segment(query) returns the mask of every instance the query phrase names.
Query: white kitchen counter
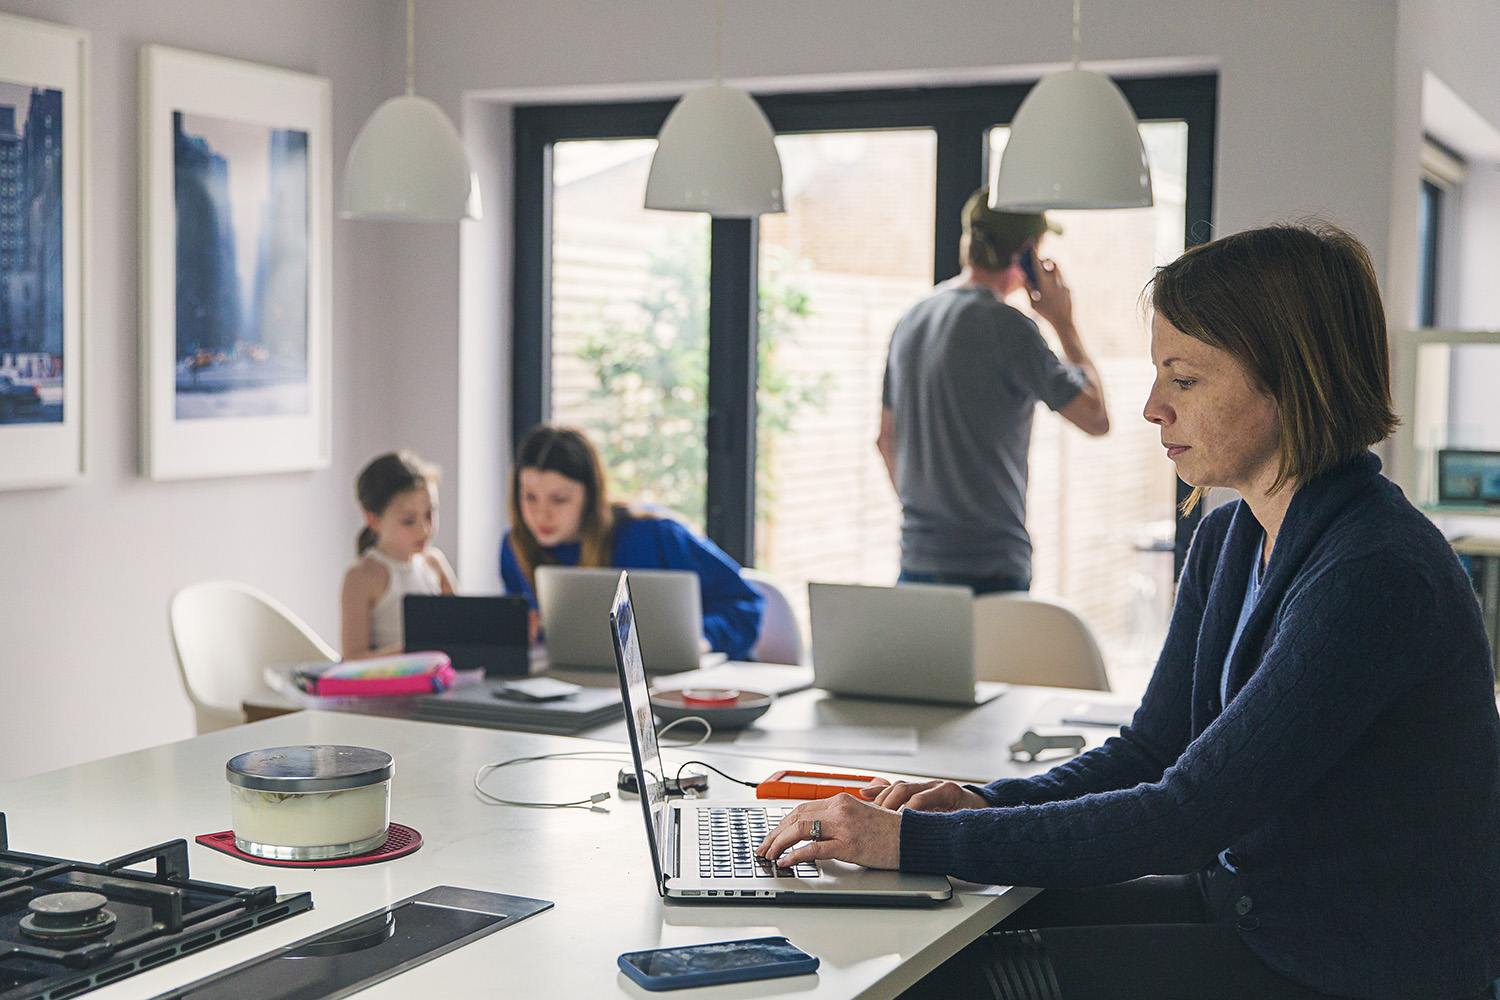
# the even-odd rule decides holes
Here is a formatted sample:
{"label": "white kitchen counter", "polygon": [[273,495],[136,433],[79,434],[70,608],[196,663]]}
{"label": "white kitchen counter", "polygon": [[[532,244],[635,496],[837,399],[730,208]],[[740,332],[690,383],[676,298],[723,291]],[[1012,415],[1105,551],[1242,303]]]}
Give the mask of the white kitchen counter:
{"label": "white kitchen counter", "polygon": [[[616,761],[549,761],[504,768],[488,777],[484,787],[507,798],[537,800],[576,799],[614,788],[617,769],[628,764],[628,753],[618,744],[328,712],[300,712],[167,745],[0,784],[0,810],[7,814],[11,850],[95,862],[177,838],[188,840],[192,878],[244,887],[274,884],[280,892],[311,891],[314,909],[87,994],[91,1000],[145,999],[440,884],[552,900],[555,907],[376,985],[361,997],[551,997],[650,996],[617,971],[616,955],[631,950],[782,933],[822,961],[817,975],[714,987],[691,994],[729,998],[795,993],[821,998],[892,997],[1031,897],[1032,891],[970,888],[936,909],[765,906],[761,904],[665,904],[655,891],[639,802],[612,794],[603,812],[514,808],[483,804],[471,789],[479,765],[523,755],[582,749],[613,751]],[[425,843],[415,854],[373,866],[318,869],[277,868],[240,861],[193,843],[194,836],[230,828],[225,761],[246,750],[301,743],[340,743],[380,748],[396,758],[390,818],[420,831]],[[686,759],[705,759],[737,776],[756,781],[786,763],[710,753],[665,750],[669,769]],[[716,797],[744,798],[750,791],[715,776],[711,789]]]}

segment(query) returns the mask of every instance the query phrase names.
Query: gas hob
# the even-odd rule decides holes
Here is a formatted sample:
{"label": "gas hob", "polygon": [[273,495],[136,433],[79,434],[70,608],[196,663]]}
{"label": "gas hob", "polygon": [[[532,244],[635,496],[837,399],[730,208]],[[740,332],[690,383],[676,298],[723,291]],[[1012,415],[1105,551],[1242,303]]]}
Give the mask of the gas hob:
{"label": "gas hob", "polygon": [[187,842],[181,838],[96,864],[10,851],[4,814],[0,812],[0,1000],[64,1000],[312,908],[309,892],[278,895],[274,886],[243,888],[193,880],[189,875]]}

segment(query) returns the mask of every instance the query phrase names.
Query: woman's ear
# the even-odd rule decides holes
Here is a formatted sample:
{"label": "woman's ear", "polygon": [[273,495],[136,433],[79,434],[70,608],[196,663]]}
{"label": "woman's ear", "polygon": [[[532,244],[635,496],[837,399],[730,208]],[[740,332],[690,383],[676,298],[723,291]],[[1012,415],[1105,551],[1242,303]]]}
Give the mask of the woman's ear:
{"label": "woman's ear", "polygon": [[374,514],[368,511],[362,511],[367,527],[378,536],[380,532],[380,527],[382,519],[380,515]]}

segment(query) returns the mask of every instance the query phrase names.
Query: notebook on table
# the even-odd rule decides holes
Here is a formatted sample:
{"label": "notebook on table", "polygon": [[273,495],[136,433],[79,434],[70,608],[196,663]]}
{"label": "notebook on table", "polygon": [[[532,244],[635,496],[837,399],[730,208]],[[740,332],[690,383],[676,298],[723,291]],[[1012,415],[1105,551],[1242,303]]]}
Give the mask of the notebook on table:
{"label": "notebook on table", "polygon": [[[796,803],[771,800],[666,799],[664,775],[637,629],[639,616],[632,602],[631,585],[635,575],[620,572],[609,615],[610,631],[647,836],[659,894],[670,899],[709,902],[769,901],[853,905],[932,905],[952,898],[951,885],[946,877],[867,869],[837,861],[821,861],[782,868],[753,856],[753,849]],[[648,618],[640,631],[650,627]]]}
{"label": "notebook on table", "polygon": [[972,706],[992,700],[1007,689],[1007,684],[975,681],[972,590],[961,586],[915,584],[886,587],[821,583],[809,583],[811,642],[815,686],[840,695]]}
{"label": "notebook on table", "polygon": [[[614,670],[615,660],[607,622],[619,577],[620,569],[545,565],[535,570],[536,592],[549,666]],[[641,630],[640,640],[646,671],[655,674],[692,670],[723,659],[721,654],[701,654],[702,616],[700,585],[697,573],[685,570],[630,570],[637,603],[649,625]]]}
{"label": "notebook on table", "polygon": [[529,674],[527,615],[530,607],[524,598],[512,596],[472,596],[407,594],[403,600],[405,648],[408,652],[439,650],[448,655],[455,670],[482,669],[485,677],[520,677]]}

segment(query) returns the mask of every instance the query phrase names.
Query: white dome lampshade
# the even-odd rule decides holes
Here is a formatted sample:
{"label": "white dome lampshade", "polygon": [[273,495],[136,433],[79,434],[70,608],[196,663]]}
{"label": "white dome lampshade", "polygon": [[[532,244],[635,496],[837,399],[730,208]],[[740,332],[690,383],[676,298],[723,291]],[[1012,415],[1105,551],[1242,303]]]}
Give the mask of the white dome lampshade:
{"label": "white dome lampshade", "polygon": [[644,206],[649,209],[702,212],[715,216],[744,218],[784,211],[781,163],[775,147],[773,129],[759,105],[744,91],[716,84],[691,90],[673,108],[662,127],[648,177]]}
{"label": "white dome lampshade", "polygon": [[990,207],[1003,211],[1034,212],[1049,209],[1110,209],[1152,206],[1153,200],[1149,167],[1136,118],[1119,88],[1107,76],[1075,67],[1040,79],[1018,109],[991,188]]}
{"label": "white dome lampshade", "polygon": [[466,218],[479,219],[482,214],[478,179],[457,132],[443,111],[432,101],[409,93],[388,100],[380,105],[357,134],[346,162],[343,180],[341,214],[344,218],[428,222],[451,222]]}

